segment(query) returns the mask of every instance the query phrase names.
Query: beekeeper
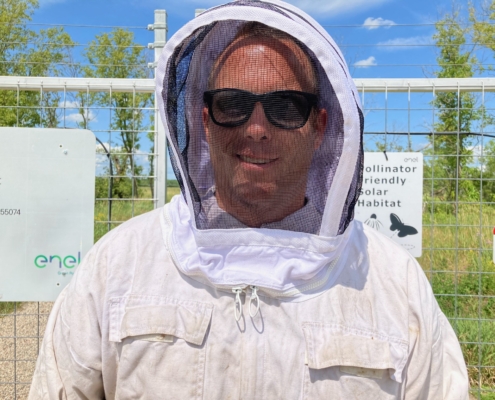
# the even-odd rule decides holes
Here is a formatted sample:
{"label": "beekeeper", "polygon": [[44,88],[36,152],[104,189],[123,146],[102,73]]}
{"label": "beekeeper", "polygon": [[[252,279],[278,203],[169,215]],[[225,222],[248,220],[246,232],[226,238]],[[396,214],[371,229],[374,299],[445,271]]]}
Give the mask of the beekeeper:
{"label": "beekeeper", "polygon": [[211,9],[181,28],[165,46],[157,71],[157,99],[168,138],[171,161],[182,192],[163,208],[135,218],[109,233],[93,247],[55,304],[49,320],[30,393],[30,399],[467,399],[468,385],[466,368],[456,336],[437,304],[428,281],[416,260],[386,237],[352,219],[353,211],[361,186],[363,163],[362,139],[363,119],[359,98],[340,51],[322,27],[302,11],[281,1],[242,0]]}

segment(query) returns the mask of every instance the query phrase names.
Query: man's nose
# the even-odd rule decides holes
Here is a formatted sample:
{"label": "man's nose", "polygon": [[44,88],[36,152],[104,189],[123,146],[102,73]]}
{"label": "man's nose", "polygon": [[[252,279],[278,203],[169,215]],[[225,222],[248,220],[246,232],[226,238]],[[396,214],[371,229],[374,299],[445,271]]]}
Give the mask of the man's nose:
{"label": "man's nose", "polygon": [[259,101],[258,103],[256,103],[252,113],[249,119],[246,123],[244,133],[244,137],[251,139],[255,141],[260,141],[269,140],[271,137],[271,128],[273,128],[269,121],[267,119],[263,109],[262,105]]}

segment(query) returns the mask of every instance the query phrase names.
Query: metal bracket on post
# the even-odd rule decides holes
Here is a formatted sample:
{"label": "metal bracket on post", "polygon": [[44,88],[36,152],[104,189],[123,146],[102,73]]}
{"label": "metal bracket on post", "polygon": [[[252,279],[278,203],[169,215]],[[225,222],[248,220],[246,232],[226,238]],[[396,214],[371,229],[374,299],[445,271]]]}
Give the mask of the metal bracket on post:
{"label": "metal bracket on post", "polygon": [[157,62],[160,56],[162,50],[165,45],[167,38],[168,25],[167,24],[167,15],[166,10],[155,10],[154,15],[154,24],[149,24],[147,29],[154,31],[154,43],[149,43],[147,48],[155,49],[155,53],[154,62],[148,64],[148,68],[154,68],[157,66]]}
{"label": "metal bracket on post", "polygon": [[[166,202],[167,182],[167,146],[164,126],[161,120],[160,113],[158,107],[156,96],[155,97],[155,137],[154,150],[155,156],[153,161],[155,166],[154,195],[156,200],[155,205],[156,208],[163,206]],[[148,25],[148,30],[154,30],[154,43],[149,43],[147,48],[154,49],[154,62],[148,64],[149,68],[155,68],[155,76],[156,74],[156,69],[161,52],[167,41],[167,15],[166,10],[155,10],[154,15],[154,24]]]}

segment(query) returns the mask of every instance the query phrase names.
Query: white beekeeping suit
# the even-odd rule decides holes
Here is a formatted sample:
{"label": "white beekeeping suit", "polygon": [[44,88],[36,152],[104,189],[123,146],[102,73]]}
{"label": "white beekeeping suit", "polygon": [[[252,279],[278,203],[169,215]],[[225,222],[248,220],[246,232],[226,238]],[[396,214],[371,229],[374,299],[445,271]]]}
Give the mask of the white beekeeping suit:
{"label": "white beekeeping suit", "polygon": [[56,303],[49,320],[29,399],[468,399],[468,385],[466,368],[457,338],[437,304],[428,281],[415,259],[387,238],[353,219],[353,211],[361,186],[363,160],[362,141],[363,119],[359,98],[339,49],[320,25],[296,7],[279,1],[241,0],[208,10],[179,30],[165,46],[157,71],[157,97],[168,138],[170,156],[182,193],[163,208],[135,218],[109,233],[93,247]]}

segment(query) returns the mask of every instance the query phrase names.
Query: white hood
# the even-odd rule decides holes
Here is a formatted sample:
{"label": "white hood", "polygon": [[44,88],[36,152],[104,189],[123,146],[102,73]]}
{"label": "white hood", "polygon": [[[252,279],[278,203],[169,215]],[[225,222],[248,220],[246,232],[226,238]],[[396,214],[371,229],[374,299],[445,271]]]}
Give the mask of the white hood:
{"label": "white hood", "polygon": [[[353,231],[353,211],[361,187],[362,173],[362,113],[358,95],[341,53],[326,31],[308,15],[292,5],[276,0],[266,1],[240,0],[210,9],[181,28],[167,43],[159,61],[156,80],[156,93],[162,120],[166,130],[172,164],[182,191],[182,196],[176,196],[166,208],[168,226],[166,239],[180,270],[187,275],[195,276],[216,286],[254,285],[262,288],[283,291],[299,287],[328,273],[328,268],[338,257]],[[316,69],[318,76],[318,106],[328,111],[328,121],[321,145],[313,156],[306,186],[306,202],[310,204],[318,225],[317,232],[309,233],[304,226],[268,224],[259,229],[225,222],[225,226],[212,223],[208,216],[207,198],[211,198],[216,186],[202,118],[203,94],[207,89],[209,75],[215,61],[233,40],[245,23],[252,21],[258,22],[288,34],[301,43]]]}

